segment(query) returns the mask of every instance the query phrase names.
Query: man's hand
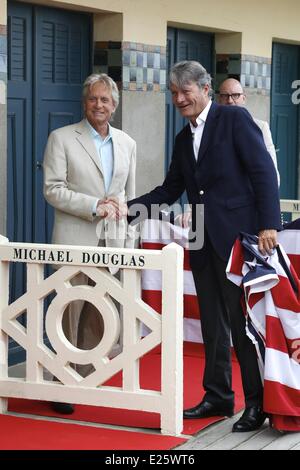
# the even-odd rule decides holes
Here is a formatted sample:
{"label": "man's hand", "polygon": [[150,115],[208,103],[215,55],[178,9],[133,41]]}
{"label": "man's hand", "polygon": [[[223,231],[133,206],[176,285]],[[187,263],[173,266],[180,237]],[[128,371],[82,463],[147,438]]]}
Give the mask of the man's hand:
{"label": "man's hand", "polygon": [[127,204],[120,201],[115,197],[111,197],[101,201],[99,201],[97,207],[97,215],[103,218],[106,218],[114,220],[118,220],[122,218],[127,216],[128,210]]}
{"label": "man's hand", "polygon": [[277,231],[272,229],[268,229],[270,230],[263,230],[259,232],[258,237],[258,248],[260,252],[265,256],[267,252],[270,256],[272,254],[272,250],[277,246]]}
{"label": "man's hand", "polygon": [[183,227],[184,228],[186,228],[190,226],[192,218],[192,213],[191,211],[187,211],[185,212],[180,214],[176,216],[175,221],[175,223]]}
{"label": "man's hand", "polygon": [[99,201],[97,205],[96,212],[97,217],[112,219],[112,220],[116,220],[117,216],[115,207],[111,204],[107,203],[103,201]]}
{"label": "man's hand", "polygon": [[114,197],[111,197],[107,199],[104,202],[110,204],[115,208],[118,220],[119,219],[120,219],[127,216],[128,212],[128,207],[126,203],[120,201],[118,198]]}

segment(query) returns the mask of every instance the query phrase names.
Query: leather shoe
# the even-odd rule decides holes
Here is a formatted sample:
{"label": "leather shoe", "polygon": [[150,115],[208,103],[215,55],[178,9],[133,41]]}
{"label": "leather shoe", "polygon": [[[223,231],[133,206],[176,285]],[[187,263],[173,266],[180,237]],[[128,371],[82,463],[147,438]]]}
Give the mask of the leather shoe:
{"label": "leather shoe", "polygon": [[257,406],[252,406],[246,408],[243,414],[237,422],[233,425],[232,432],[247,432],[255,430],[260,428],[264,422],[267,417],[262,408]]}
{"label": "leather shoe", "polygon": [[203,401],[195,407],[185,410],[183,413],[183,417],[186,419],[190,419],[203,418],[215,416],[226,416],[230,417],[234,414],[233,407],[222,407],[214,405],[207,401]]}
{"label": "leather shoe", "polygon": [[72,414],[74,411],[74,405],[67,403],[56,402],[52,402],[51,405],[52,409],[56,412],[60,414]]}

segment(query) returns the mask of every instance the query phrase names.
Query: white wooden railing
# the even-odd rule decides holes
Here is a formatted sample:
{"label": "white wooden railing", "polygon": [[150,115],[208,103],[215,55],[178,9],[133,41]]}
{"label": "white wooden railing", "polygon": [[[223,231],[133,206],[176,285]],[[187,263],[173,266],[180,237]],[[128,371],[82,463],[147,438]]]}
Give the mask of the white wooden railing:
{"label": "white wooden railing", "polygon": [[[161,251],[119,249],[12,243],[0,235],[0,413],[7,413],[7,397],[12,397],[93,405],[145,411],[159,413],[161,417],[161,433],[178,436],[182,431],[183,385],[183,249],[174,242]],[[104,334],[99,344],[91,350],[81,350],[72,345],[65,337],[62,327],[63,312],[68,304],[79,299],[90,302],[101,312],[104,322]],[[139,359],[158,344],[162,344],[161,363],[161,391],[140,389]],[[140,280],[142,269],[153,269],[162,271],[162,316],[156,312],[142,301]],[[27,263],[27,291],[9,306],[9,265],[14,262]],[[8,337],[13,338],[26,352],[26,373],[23,379],[8,377]],[[111,360],[107,355],[118,339],[120,330],[120,318],[112,298],[122,306],[123,318],[122,339],[123,351]],[[44,300],[51,292],[56,294],[47,310],[45,325],[46,333],[55,352],[45,344],[43,337]],[[78,272],[82,272],[95,282],[95,286],[72,286],[70,281]],[[71,367],[71,363],[80,364],[93,364],[95,371],[84,378]],[[122,387],[117,387],[102,385],[119,371],[123,373]],[[112,276],[104,267],[124,268],[121,282]],[[62,266],[48,277],[44,278],[44,264],[56,264]],[[140,332],[140,323],[145,324],[152,332],[142,339]],[[60,382],[44,379],[44,368],[57,377]],[[21,325],[17,318],[21,313],[26,315],[26,327]]]}

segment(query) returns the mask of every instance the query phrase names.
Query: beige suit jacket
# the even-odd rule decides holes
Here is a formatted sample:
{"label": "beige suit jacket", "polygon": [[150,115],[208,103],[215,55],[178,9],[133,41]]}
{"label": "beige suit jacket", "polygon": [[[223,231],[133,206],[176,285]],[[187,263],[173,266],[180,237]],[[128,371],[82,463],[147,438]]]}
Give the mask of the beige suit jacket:
{"label": "beige suit jacket", "polygon": [[265,121],[254,118],[254,120],[257,125],[260,129],[262,133],[265,145],[272,159],[276,169],[278,181],[278,187],[280,184],[280,175],[278,170],[276,152],[273,142],[271,132],[269,126],[269,124]]}
{"label": "beige suit jacket", "polygon": [[93,208],[97,200],[102,200],[109,196],[118,197],[121,201],[132,200],[135,196],[136,142],[124,132],[112,127],[111,128],[114,156],[113,175],[110,187],[106,193],[100,158],[92,137],[84,119],[78,123],[55,130],[49,136],[44,156],[44,195],[48,203],[55,208],[55,218],[52,239],[52,243],[88,246],[95,246],[99,244],[99,238],[102,237],[102,245],[112,247],[133,247],[134,241],[134,233],[132,229],[128,229],[126,219],[116,222],[93,216]]}

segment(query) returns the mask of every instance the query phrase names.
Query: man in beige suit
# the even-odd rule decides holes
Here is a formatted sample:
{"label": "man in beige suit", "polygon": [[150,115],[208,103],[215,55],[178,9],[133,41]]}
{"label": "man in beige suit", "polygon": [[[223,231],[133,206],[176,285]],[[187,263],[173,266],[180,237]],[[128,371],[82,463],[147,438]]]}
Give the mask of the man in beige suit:
{"label": "man in beige suit", "polygon": [[[219,94],[218,99],[219,103],[225,105],[229,105],[244,106],[246,102],[246,97],[243,88],[241,84],[238,80],[232,78],[228,78],[222,82],[219,88]],[[260,129],[262,133],[265,145],[272,159],[275,166],[277,172],[278,186],[280,183],[280,176],[278,170],[276,153],[272,138],[271,132],[268,123],[265,121],[253,118],[255,122]]]}
{"label": "man in beige suit", "polygon": [[[85,118],[80,122],[53,131],[49,136],[44,157],[44,195],[48,203],[55,208],[55,218],[52,239],[52,243],[85,246],[134,247],[134,233],[132,228],[128,227],[124,217],[125,201],[135,198],[136,142],[124,132],[112,127],[109,122],[118,105],[120,95],[116,84],[107,74],[91,74],[83,83],[83,103]],[[82,349],[90,349],[100,342],[103,333],[103,319],[91,304],[83,305],[80,300],[70,305],[63,318],[64,333],[71,343]],[[53,407],[58,413],[73,413],[73,406],[65,403],[54,403]],[[72,280],[73,285],[87,284],[88,280],[82,273]],[[89,372],[89,367],[83,366],[79,372],[85,377]]]}

